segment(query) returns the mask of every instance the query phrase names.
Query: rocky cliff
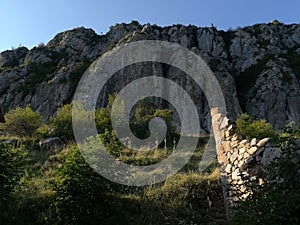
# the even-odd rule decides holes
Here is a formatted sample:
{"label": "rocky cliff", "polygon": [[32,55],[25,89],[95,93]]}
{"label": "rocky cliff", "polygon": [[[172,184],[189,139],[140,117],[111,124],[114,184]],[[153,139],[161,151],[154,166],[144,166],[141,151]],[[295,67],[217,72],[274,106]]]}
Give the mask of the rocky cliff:
{"label": "rocky cliff", "polygon": [[[92,62],[100,56],[114,47],[131,41],[148,39],[153,40],[163,40],[180,44],[198,54],[211,68],[220,84],[226,99],[228,113],[233,118],[242,111],[259,118],[264,118],[276,126],[279,126],[293,120],[299,123],[300,119],[300,24],[285,25],[277,22],[265,24],[260,24],[228,31],[217,30],[215,27],[203,28],[192,26],[175,25],[167,27],[161,27],[149,24],[141,25],[136,22],[128,24],[118,24],[110,28],[109,32],[104,35],[98,35],[92,30],[81,27],[58,34],[47,44],[42,44],[30,50],[24,47],[2,52],[0,56],[0,106],[5,111],[15,107],[29,105],[35,110],[40,112],[46,120],[56,112],[58,106],[71,101],[77,85],[83,73]],[[201,124],[203,128],[207,128],[207,122],[210,114],[205,96],[199,87],[187,76],[181,71],[167,65],[155,63],[133,65],[117,73],[107,84],[99,98],[99,105],[106,105],[106,94],[119,90],[132,80],[137,78],[138,74],[150,75],[155,74],[175,81],[188,92],[196,104],[201,115]]]}

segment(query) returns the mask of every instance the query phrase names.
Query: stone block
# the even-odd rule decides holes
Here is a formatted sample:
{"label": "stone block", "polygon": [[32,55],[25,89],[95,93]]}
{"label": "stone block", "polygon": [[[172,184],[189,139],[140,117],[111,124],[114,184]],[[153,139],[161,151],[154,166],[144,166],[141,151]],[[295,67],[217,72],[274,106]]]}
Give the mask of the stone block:
{"label": "stone block", "polygon": [[270,138],[265,138],[261,140],[257,143],[258,148],[259,147],[263,147],[264,146],[269,142]]}
{"label": "stone block", "polygon": [[253,147],[252,147],[246,151],[251,155],[252,155],[259,149],[255,146]]}
{"label": "stone block", "polygon": [[231,173],[231,168],[232,168],[231,164],[227,164],[226,168],[225,169],[226,174],[227,173]]}
{"label": "stone block", "polygon": [[241,145],[246,145],[248,141],[245,139],[241,141],[240,144]]}
{"label": "stone block", "polygon": [[257,139],[255,138],[253,138],[250,143],[251,146],[255,146],[257,143]]}
{"label": "stone block", "polygon": [[221,130],[222,130],[229,126],[229,119],[226,117],[224,117],[221,122],[219,128]]}
{"label": "stone block", "polygon": [[239,154],[243,154],[246,150],[245,148],[240,148],[239,150]]}
{"label": "stone block", "polygon": [[233,152],[233,153],[230,157],[230,161],[233,162],[237,159],[238,155],[238,151],[237,151]]}

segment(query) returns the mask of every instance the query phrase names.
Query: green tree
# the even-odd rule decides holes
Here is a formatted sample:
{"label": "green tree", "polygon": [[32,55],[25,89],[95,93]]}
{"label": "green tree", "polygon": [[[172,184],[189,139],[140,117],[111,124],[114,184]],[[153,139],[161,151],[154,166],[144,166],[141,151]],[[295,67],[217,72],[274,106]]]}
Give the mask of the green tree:
{"label": "green tree", "polygon": [[251,118],[248,114],[244,113],[236,120],[237,129],[237,133],[241,134],[244,137],[248,139],[257,138],[261,139],[263,138],[270,137],[274,140],[277,136],[277,135],[274,129],[271,124],[262,119],[258,120],[255,120],[252,116]]}
{"label": "green tree", "polygon": [[72,126],[72,106],[71,104],[67,104],[58,109],[56,116],[50,118],[49,123],[49,129],[51,133],[51,135],[60,137],[61,138],[65,141],[72,140],[74,140],[74,136]]}
{"label": "green tree", "polygon": [[17,107],[16,109],[11,110],[7,113],[5,115],[5,120],[6,122],[1,125],[3,130],[8,134],[13,136],[24,137],[30,137],[34,135],[36,131],[42,124],[42,119],[41,115],[37,112],[35,112],[28,106],[24,108]]}
{"label": "green tree", "polygon": [[115,93],[108,96],[108,102],[106,107],[103,107],[95,111],[95,120],[98,133],[103,133],[107,130],[111,131],[112,130],[111,117],[111,110],[112,106],[117,94]]}
{"label": "green tree", "polygon": [[50,224],[69,224],[71,225],[76,224],[103,224],[103,212],[105,208],[105,193],[109,192],[110,188],[108,182],[101,176],[96,173],[87,163],[76,146],[69,146],[68,153],[62,160],[63,167],[57,170],[58,178],[52,183],[55,193],[55,197],[50,210]]}
{"label": "green tree", "polygon": [[142,138],[146,138],[150,136],[150,132],[148,127],[149,125],[150,120],[156,117],[159,117],[165,121],[167,128],[167,138],[168,144],[172,144],[173,138],[179,136],[176,134],[176,130],[175,128],[172,124],[172,111],[168,109],[156,109],[152,106],[146,105],[145,100],[141,100],[134,109],[134,114],[132,118],[132,120],[131,127],[133,132],[137,137]]}

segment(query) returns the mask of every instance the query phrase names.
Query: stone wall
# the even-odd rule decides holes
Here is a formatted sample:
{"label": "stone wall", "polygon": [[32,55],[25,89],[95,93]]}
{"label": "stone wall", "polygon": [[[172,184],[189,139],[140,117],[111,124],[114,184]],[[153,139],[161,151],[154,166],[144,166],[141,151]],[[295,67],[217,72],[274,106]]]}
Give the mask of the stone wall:
{"label": "stone wall", "polygon": [[232,206],[236,205],[238,202],[247,196],[242,179],[242,175],[257,176],[262,184],[262,179],[265,169],[275,158],[280,157],[280,150],[273,145],[270,141],[270,138],[265,138],[260,140],[254,137],[251,141],[244,139],[239,135],[235,133],[235,126],[226,115],[222,114],[219,109],[215,108],[211,110],[213,131],[216,141],[216,145],[218,160],[220,168],[226,211],[229,217]]}
{"label": "stone wall", "polygon": [[226,214],[225,213],[224,200],[222,192],[222,186],[220,180],[212,180],[207,187],[201,187],[200,189],[196,186],[189,191],[189,195],[193,195],[193,199],[190,203],[190,207],[193,208],[199,209],[199,213],[195,219],[189,224],[198,224],[219,225],[223,225],[227,224]]}

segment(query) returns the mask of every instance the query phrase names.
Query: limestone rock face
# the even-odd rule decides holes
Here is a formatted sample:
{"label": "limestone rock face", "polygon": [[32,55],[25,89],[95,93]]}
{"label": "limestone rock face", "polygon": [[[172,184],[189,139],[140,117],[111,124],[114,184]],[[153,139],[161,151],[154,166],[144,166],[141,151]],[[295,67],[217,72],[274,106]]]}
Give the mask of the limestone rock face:
{"label": "limestone rock face", "polygon": [[[35,110],[41,112],[46,121],[54,114],[60,104],[70,103],[80,78],[88,66],[100,56],[109,51],[114,47],[138,40],[161,40],[176,43],[189,49],[199,56],[209,65],[220,85],[225,99],[229,118],[235,119],[237,115],[244,111],[258,118],[263,118],[278,127],[290,121],[300,122],[300,70],[299,66],[300,54],[300,24],[286,25],[260,24],[242,28],[236,30],[220,31],[213,27],[207,28],[201,28],[194,26],[175,25],[167,27],[161,27],[149,24],[141,25],[136,22],[128,24],[123,23],[112,26],[106,34],[96,34],[93,30],[81,27],[57,34],[49,43],[34,48],[30,50],[24,47],[0,53],[0,106],[6,111],[17,106],[29,105]],[[121,90],[129,82],[144,75],[149,76],[154,75],[173,80],[186,90],[196,104],[200,117],[201,127],[206,131],[210,130],[210,111],[205,95],[192,79],[179,69],[159,63],[143,63],[136,65],[132,65],[118,72],[105,86],[98,99],[99,106],[105,105],[107,101],[107,94]],[[161,106],[163,102],[159,100],[155,100],[157,104]],[[175,114],[174,119],[178,120]]]}
{"label": "limestone rock face", "polygon": [[17,66],[21,63],[25,56],[28,51],[28,49],[24,47],[20,47],[14,50],[8,50],[1,53],[0,54],[0,68],[3,67],[12,67]]}

